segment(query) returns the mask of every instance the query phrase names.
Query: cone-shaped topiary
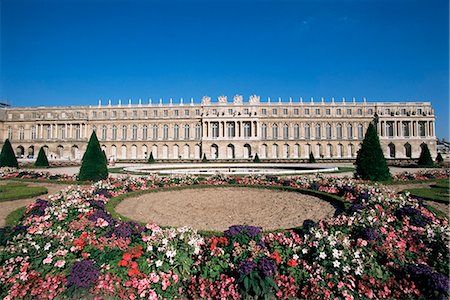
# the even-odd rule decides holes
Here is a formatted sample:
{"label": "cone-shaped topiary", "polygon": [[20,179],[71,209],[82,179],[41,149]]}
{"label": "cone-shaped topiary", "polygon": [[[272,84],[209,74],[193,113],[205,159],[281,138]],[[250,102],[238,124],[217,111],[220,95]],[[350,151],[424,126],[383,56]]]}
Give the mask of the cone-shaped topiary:
{"label": "cone-shaped topiary", "polygon": [[310,162],[308,163],[316,163],[315,157],[314,156],[312,152],[310,152],[308,161]]}
{"label": "cone-shaped topiary", "polygon": [[48,167],[49,165],[49,163],[45,152],[43,147],[41,147],[39,151],[38,156],[36,160],[34,165],[38,167]]}
{"label": "cone-shaped topiary", "polygon": [[391,176],[380,144],[379,138],[374,125],[370,123],[364,138],[361,148],[358,152],[356,160],[356,175],[364,180],[383,181],[390,180]]}
{"label": "cone-shaped topiary", "polygon": [[100,145],[95,132],[93,131],[90,138],[86,151],[83,157],[82,163],[78,177],[79,180],[84,181],[88,180],[93,181],[97,181],[108,178],[107,162],[105,156],[102,152]]}
{"label": "cone-shaped topiary", "polygon": [[154,156],[153,158],[153,154],[154,153],[150,152],[150,155],[148,159],[148,163],[151,164],[155,163]]}
{"label": "cone-shaped topiary", "polygon": [[260,159],[257,153],[256,153],[254,158],[253,161],[255,163],[260,163]]}
{"label": "cone-shaped topiary", "polygon": [[438,153],[436,158],[436,162],[439,164],[442,164],[444,160],[441,154],[442,153]]}
{"label": "cone-shaped topiary", "polygon": [[435,166],[434,165],[428,146],[426,145],[428,144],[422,144],[421,149],[421,153],[418,160],[418,166],[429,167]]}
{"label": "cone-shaped topiary", "polygon": [[9,139],[6,139],[1,151],[0,156],[0,167],[12,167],[19,168],[18,163],[15,155],[11,145],[9,141]]}
{"label": "cone-shaped topiary", "polygon": [[208,161],[206,157],[206,154],[205,153],[203,154],[202,163],[207,163]]}

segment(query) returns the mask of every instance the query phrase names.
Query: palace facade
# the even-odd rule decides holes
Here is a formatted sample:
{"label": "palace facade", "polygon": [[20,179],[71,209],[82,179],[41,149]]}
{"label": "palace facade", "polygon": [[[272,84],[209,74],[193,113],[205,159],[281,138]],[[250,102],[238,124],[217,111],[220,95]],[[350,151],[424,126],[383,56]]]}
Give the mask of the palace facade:
{"label": "palace facade", "polygon": [[108,158],[132,160],[147,159],[152,151],[155,160],[199,160],[205,155],[207,159],[251,159],[257,153],[260,158],[283,159],[307,158],[311,151],[316,158],[327,160],[355,159],[370,121],[376,123],[385,158],[419,158],[422,145],[427,144],[434,158],[436,154],[435,115],[430,102],[378,102],[336,101],[327,102],[301,99],[287,102],[274,101],[261,102],[259,96],[253,95],[245,102],[242,96],[237,95],[229,102],[226,96],[219,97],[217,101],[212,102],[210,97],[205,96],[200,103],[189,102],[167,103],[132,103],[112,105],[110,101],[107,105],[89,106],[24,107],[0,107],[0,135],[2,142],[8,137],[18,157],[29,158],[36,157],[40,147],[44,147],[50,159],[79,160],[85,151],[91,132],[96,131],[100,143]]}

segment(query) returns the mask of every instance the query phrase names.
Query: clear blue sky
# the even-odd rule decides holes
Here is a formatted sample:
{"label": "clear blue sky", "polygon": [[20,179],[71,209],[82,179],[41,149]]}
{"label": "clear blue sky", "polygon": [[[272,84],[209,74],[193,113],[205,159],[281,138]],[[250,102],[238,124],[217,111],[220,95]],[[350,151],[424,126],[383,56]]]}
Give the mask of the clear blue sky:
{"label": "clear blue sky", "polygon": [[96,105],[99,99],[126,100],[170,98],[199,99],[205,94],[215,98],[222,93],[228,96],[258,94],[263,98],[314,97],[336,98],[367,97],[368,101],[431,101],[437,113],[437,136],[449,139],[449,5],[447,0],[415,0],[255,1],[153,1],[1,0],[1,51],[0,98],[16,106],[41,105]]}

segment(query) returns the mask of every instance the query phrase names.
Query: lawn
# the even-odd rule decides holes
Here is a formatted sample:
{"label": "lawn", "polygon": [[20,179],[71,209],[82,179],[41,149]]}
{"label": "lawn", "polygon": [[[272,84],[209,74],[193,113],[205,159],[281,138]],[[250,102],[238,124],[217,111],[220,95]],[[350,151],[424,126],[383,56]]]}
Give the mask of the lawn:
{"label": "lawn", "polygon": [[29,198],[47,193],[48,191],[45,187],[33,186],[29,186],[24,183],[16,182],[18,183],[9,183],[0,185],[0,202],[20,199],[24,199]]}
{"label": "lawn", "polygon": [[413,196],[422,198],[426,200],[444,203],[450,203],[449,196],[449,184],[448,180],[440,180],[435,183],[436,184],[432,184],[427,188],[411,189],[407,189],[411,194]]}

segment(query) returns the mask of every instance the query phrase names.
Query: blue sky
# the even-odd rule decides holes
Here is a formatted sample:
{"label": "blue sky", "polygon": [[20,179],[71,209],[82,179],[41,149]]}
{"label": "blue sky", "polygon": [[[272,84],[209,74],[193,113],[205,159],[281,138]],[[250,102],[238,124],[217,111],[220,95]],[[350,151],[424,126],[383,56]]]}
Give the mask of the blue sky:
{"label": "blue sky", "polygon": [[96,105],[99,99],[111,99],[115,102],[142,99],[194,98],[198,100],[205,94],[215,98],[223,93],[228,96],[257,94],[264,98],[326,98],[356,97],[360,102],[364,96],[369,101],[431,101],[436,111],[437,119],[437,136],[449,139],[449,5],[447,0],[400,0],[258,1],[162,1],[12,0],[0,0],[1,17],[0,88],[0,99],[16,106],[61,105]]}

